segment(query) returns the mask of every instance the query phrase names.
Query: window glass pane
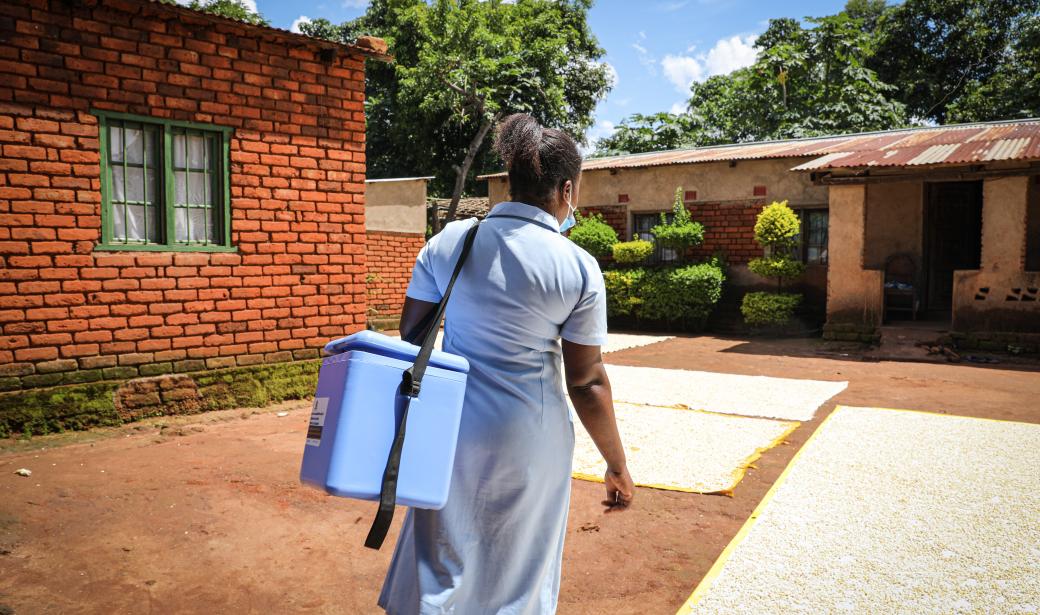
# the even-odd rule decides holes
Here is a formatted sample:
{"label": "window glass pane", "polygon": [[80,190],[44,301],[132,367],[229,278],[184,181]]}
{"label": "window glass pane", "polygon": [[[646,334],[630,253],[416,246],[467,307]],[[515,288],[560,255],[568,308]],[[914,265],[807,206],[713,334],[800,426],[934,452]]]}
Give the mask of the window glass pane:
{"label": "window glass pane", "polygon": [[126,227],[124,214],[122,206],[117,208],[113,208],[112,215],[113,213],[113,238],[120,241],[126,241]]}
{"label": "window glass pane", "polygon": [[173,166],[176,168],[183,168],[185,165],[185,151],[186,147],[184,134],[174,133],[172,137],[173,153]]}
{"label": "window glass pane", "polygon": [[138,128],[127,127],[125,130],[125,143],[126,161],[133,164],[142,164],[144,159],[144,140],[142,131]]}
{"label": "window glass pane", "polygon": [[176,205],[183,205],[187,203],[187,173],[183,171],[178,171],[174,173],[174,201]]}
{"label": "window glass pane", "polygon": [[109,141],[110,157],[112,161],[116,161],[118,162],[123,160],[122,129],[122,125],[119,123],[114,123],[109,126]]}
{"label": "window glass pane", "polygon": [[184,208],[177,208],[175,211],[175,238],[177,242],[188,242],[188,209]]}
{"label": "window glass pane", "polygon": [[205,242],[209,240],[207,229],[210,225],[208,218],[209,209],[201,208],[189,209],[190,231],[190,240],[197,242]]}
{"label": "window glass pane", "polygon": [[112,193],[111,200],[113,203],[125,201],[123,170],[123,166],[111,166],[111,179]]}
{"label": "window glass pane", "polygon": [[206,191],[204,186],[206,178],[205,174],[201,172],[192,172],[188,178],[188,202],[193,205],[207,204],[206,195]]}
{"label": "window glass pane", "polygon": [[206,148],[205,137],[201,136],[192,135],[188,137],[188,164],[191,169],[206,169],[205,152]]}
{"label": "window glass pane", "polygon": [[146,200],[149,203],[156,203],[157,184],[158,186],[156,175],[156,169],[149,165],[145,178]]}
{"label": "window glass pane", "polygon": [[125,169],[126,177],[127,202],[143,202],[145,193],[144,178],[144,169],[136,167],[129,167]]}
{"label": "window glass pane", "polygon": [[138,205],[126,205],[127,225],[127,240],[142,241],[146,239],[145,232],[145,207]]}

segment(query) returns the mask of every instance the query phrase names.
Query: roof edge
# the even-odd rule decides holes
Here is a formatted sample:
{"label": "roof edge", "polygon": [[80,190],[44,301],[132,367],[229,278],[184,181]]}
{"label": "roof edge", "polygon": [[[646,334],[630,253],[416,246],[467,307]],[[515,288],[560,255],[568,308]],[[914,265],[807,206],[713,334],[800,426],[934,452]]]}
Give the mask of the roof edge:
{"label": "roof edge", "polygon": [[[161,0],[142,0],[141,6],[152,10],[169,12],[207,21],[211,23],[241,27],[263,33],[272,37],[299,45],[309,46],[324,50],[340,50],[381,61],[391,62],[395,59],[388,51],[385,41],[377,37],[360,37],[354,45],[313,37],[268,25],[257,25],[214,14],[192,9],[176,3],[172,4]],[[104,1],[94,0],[99,3]]]}

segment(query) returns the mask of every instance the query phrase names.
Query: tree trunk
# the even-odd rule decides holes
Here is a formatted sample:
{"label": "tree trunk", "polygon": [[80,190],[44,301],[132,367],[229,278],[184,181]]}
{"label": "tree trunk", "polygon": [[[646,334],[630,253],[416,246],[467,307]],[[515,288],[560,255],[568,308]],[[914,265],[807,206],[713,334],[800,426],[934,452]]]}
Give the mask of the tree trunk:
{"label": "tree trunk", "polygon": [[465,157],[461,165],[456,168],[457,174],[452,196],[446,216],[446,223],[454,220],[456,212],[468,174],[477,153],[492,126],[500,119],[501,111],[490,118],[485,117],[470,143]]}

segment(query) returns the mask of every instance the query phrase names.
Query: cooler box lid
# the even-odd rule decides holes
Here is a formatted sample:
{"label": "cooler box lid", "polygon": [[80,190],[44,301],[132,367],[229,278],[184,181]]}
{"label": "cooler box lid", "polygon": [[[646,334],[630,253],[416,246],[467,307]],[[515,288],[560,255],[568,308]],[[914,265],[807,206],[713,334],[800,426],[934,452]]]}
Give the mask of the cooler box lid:
{"label": "cooler box lid", "polygon": [[[419,346],[379,333],[365,330],[330,342],[324,347],[327,353],[333,355],[355,350],[393,358],[408,362],[414,362],[420,350]],[[464,357],[434,349],[428,365],[455,372],[468,373],[469,363]]]}

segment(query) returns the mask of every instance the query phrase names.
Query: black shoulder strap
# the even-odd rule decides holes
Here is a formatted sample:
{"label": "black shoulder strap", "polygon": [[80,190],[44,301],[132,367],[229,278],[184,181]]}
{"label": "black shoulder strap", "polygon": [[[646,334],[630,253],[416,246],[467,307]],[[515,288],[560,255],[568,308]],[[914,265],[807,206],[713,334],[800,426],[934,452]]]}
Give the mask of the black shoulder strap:
{"label": "black shoulder strap", "polygon": [[377,513],[365,542],[366,547],[379,550],[382,545],[393,519],[396,504],[396,494],[399,471],[410,401],[419,396],[423,377],[427,368],[452,289],[471,250],[480,222],[478,221],[466,234],[462,249],[442,298],[438,305],[425,333],[420,350],[412,366],[403,372],[402,381],[399,392],[404,398],[404,405],[400,423],[397,428],[382,479],[379,507]]}

